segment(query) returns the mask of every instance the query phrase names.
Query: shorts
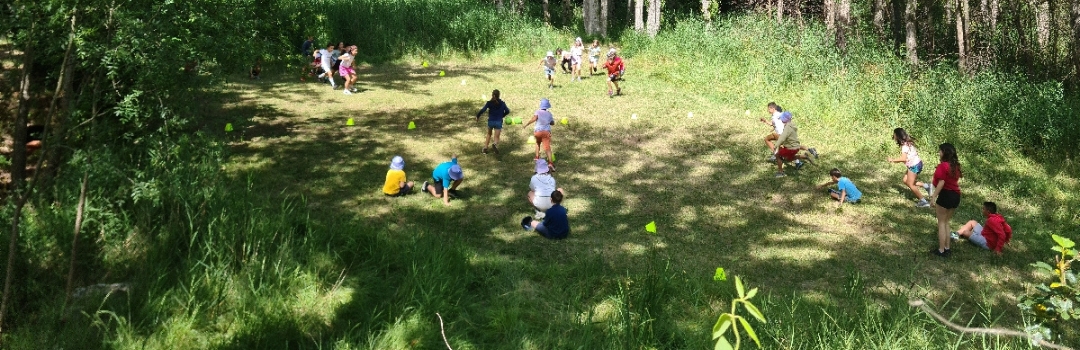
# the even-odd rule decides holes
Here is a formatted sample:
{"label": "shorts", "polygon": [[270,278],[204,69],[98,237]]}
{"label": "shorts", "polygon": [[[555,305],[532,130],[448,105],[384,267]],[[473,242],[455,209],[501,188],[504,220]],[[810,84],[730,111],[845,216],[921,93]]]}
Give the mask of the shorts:
{"label": "shorts", "polygon": [[334,61],[334,62],[331,68],[334,70],[338,70],[340,66],[340,61]]}
{"label": "shorts", "polygon": [[[847,203],[857,203],[860,201],[857,199],[853,200],[849,197],[847,197],[844,202]],[[829,189],[830,194],[831,193],[835,193],[837,196],[841,195],[841,191],[834,189]]]}
{"label": "shorts", "polygon": [[594,65],[598,63],[599,61],[599,57],[597,56],[590,56],[589,58],[589,62]]}
{"label": "shorts", "polygon": [[442,196],[444,191],[444,188],[442,184],[442,181],[433,179],[429,185],[434,189],[436,195],[438,196]]}
{"label": "shorts", "polygon": [[798,147],[793,149],[784,147],[779,147],[777,151],[777,155],[778,159],[789,161],[795,160],[797,155],[800,150]]}
{"label": "shorts", "polygon": [[503,125],[503,121],[501,120],[489,120],[487,126],[488,124],[488,128],[497,130],[501,130]]}
{"label": "shorts", "polygon": [[386,196],[393,197],[405,196],[411,193],[412,187],[408,185],[404,185],[406,186],[400,188],[399,192],[395,194],[386,194]]}
{"label": "shorts", "polygon": [[621,80],[621,74],[619,73],[615,73],[613,74],[609,74],[608,77],[608,81],[614,82],[617,81]]}
{"label": "shorts", "polygon": [[339,71],[339,75],[343,77],[347,77],[351,75],[355,75],[355,70],[351,67],[341,67]]}
{"label": "shorts", "polygon": [[939,206],[946,209],[955,209],[959,206],[961,197],[960,193],[955,191],[949,190],[942,190],[938,196],[936,203]]}
{"label": "shorts", "polygon": [[582,61],[582,57],[580,56],[572,56],[571,63],[574,65],[580,65]]}
{"label": "shorts", "polygon": [[537,209],[544,212],[552,207],[553,203],[551,201],[550,196],[534,196],[532,204]]}
{"label": "shorts", "polygon": [[555,68],[553,67],[544,67],[545,74],[549,77],[555,75]]}
{"label": "shorts", "polygon": [[333,67],[331,65],[327,65],[323,64],[322,66],[321,64],[322,69],[326,72],[331,72],[333,71]]}
{"label": "shorts", "polygon": [[537,143],[542,146],[545,150],[550,151],[551,149],[551,135],[550,131],[534,131],[534,137]]}
{"label": "shorts", "polygon": [[772,132],[768,135],[765,138],[766,141],[775,141],[779,139],[779,135],[774,131],[775,132]]}
{"label": "shorts", "polygon": [[983,230],[983,226],[977,223],[976,224],[972,232],[971,236],[968,237],[968,241],[982,248],[986,249],[990,249],[986,241],[985,237],[981,234]]}
{"label": "shorts", "polygon": [[566,238],[566,235],[557,236],[553,236],[548,228],[544,226],[543,222],[539,222],[535,228],[535,231],[541,236],[550,239],[562,239]]}
{"label": "shorts", "polygon": [[908,170],[917,175],[920,174],[923,168],[923,162],[920,161],[919,163],[913,166],[908,167]]}

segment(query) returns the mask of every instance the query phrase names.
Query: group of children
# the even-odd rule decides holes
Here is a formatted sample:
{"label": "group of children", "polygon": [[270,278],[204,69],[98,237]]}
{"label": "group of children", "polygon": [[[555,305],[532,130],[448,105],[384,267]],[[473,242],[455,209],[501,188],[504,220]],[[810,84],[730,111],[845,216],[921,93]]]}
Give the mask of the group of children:
{"label": "group of children", "polygon": [[[1001,254],[1002,248],[1012,238],[1012,229],[998,211],[996,202],[983,202],[983,214],[986,218],[985,225],[973,220],[966,223],[955,231],[950,231],[950,221],[961,201],[961,191],[958,183],[962,172],[955,147],[949,143],[939,145],[939,164],[935,169],[931,183],[924,183],[916,180],[924,165],[915,144],[915,140],[902,128],[895,128],[892,137],[900,149],[900,157],[885,159],[891,163],[902,163],[907,167],[901,182],[915,194],[917,200],[915,204],[918,208],[936,207],[938,247],[930,251],[936,256],[947,257],[951,255],[951,241],[965,239],[982,248]],[[800,145],[796,128],[791,112],[786,112],[777,104],[770,102],[766,108],[772,116],[771,120],[760,119],[764,123],[774,128],[764,139],[772,154],[768,161],[775,161],[779,168],[776,177],[784,177],[784,162],[794,162],[797,169],[819,157],[816,149]],[[821,189],[835,184],[829,191],[830,198],[837,201],[838,209],[845,203],[858,203],[863,195],[856,185],[837,168],[829,170],[830,181],[817,187]]]}
{"label": "group of children", "polygon": [[[335,74],[339,75],[344,79],[343,94],[350,95],[357,91],[355,87],[357,76],[353,66],[357,53],[356,45],[347,46],[341,41],[337,45],[329,44],[323,49],[312,51],[314,47],[313,37],[308,37],[301,49],[303,57],[314,60],[309,64],[304,64],[304,75],[311,76],[317,74],[319,79],[330,84],[333,89],[337,89]],[[302,77],[302,81],[306,79]]]}
{"label": "group of children", "polygon": [[[583,57],[586,51],[581,38],[577,37],[569,50],[557,49],[553,52],[548,51],[540,66],[544,69],[549,89],[555,88],[554,79],[557,65],[561,67],[564,74],[571,74],[570,82],[581,81]],[[625,71],[625,66],[616,49],[611,46],[606,55],[606,60],[602,65],[607,71],[608,97],[621,94],[621,89],[618,84]],[[601,65],[600,60],[601,50],[599,40],[595,40],[588,49],[588,58],[590,65],[590,76],[596,74]]]}

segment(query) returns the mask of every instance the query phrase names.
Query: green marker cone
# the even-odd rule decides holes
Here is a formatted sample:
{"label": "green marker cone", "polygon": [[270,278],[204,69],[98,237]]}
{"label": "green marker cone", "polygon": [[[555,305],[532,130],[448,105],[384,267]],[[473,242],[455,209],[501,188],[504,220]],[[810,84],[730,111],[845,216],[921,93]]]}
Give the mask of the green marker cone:
{"label": "green marker cone", "polygon": [[231,132],[233,131],[233,127],[231,123],[227,123],[225,126],[224,130],[227,132]]}
{"label": "green marker cone", "polygon": [[561,124],[565,126],[568,125],[568,119],[567,117],[563,117],[560,121]]}
{"label": "green marker cone", "polygon": [[427,61],[423,61],[422,63],[422,67],[424,68],[428,68],[429,65]]}
{"label": "green marker cone", "polygon": [[346,124],[348,126],[353,126],[355,125],[354,120],[353,118],[348,118]]}
{"label": "green marker cone", "polygon": [[440,78],[441,77],[445,76],[445,71],[440,71],[439,74]]}
{"label": "green marker cone", "polygon": [[723,268],[721,267],[717,267],[715,272],[714,279],[716,281],[726,281],[726,274]]}
{"label": "green marker cone", "polygon": [[653,222],[651,222],[646,225],[645,226],[646,231],[651,233],[655,233],[657,232],[655,222],[654,220]]}
{"label": "green marker cone", "polygon": [[416,126],[414,122],[412,121],[410,121],[408,125],[408,130],[412,130],[416,128]]}
{"label": "green marker cone", "polygon": [[552,162],[555,162],[556,158],[555,157],[555,152],[552,152],[551,154],[551,158]]}

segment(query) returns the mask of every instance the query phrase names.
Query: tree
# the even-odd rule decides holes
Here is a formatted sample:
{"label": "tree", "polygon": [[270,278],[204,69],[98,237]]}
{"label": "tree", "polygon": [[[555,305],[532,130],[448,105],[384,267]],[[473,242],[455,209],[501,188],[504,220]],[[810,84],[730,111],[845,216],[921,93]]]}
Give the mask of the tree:
{"label": "tree", "polygon": [[597,0],[584,0],[582,5],[584,28],[587,35],[595,35],[598,31],[597,4]]}
{"label": "tree", "polygon": [[827,30],[831,32],[835,31],[836,21],[836,7],[835,0],[823,0],[823,9],[825,17],[825,22]]}
{"label": "tree", "polygon": [[634,0],[634,29],[639,32],[645,31],[645,26],[643,18],[644,12],[644,0]]}
{"label": "tree", "polygon": [[879,38],[885,38],[885,26],[886,10],[887,6],[886,4],[886,0],[873,0],[873,18],[872,20],[875,31]]}
{"label": "tree", "polygon": [[918,51],[918,42],[916,34],[917,26],[916,16],[917,8],[917,0],[906,0],[904,16],[906,38],[905,42],[907,51],[907,56],[910,63],[914,66],[919,64]]}
{"label": "tree", "polygon": [[852,27],[851,14],[851,0],[839,0],[839,4],[836,7],[837,13],[836,18],[837,22],[836,29],[836,42],[841,51],[846,51],[849,33]]}
{"label": "tree", "polygon": [[785,9],[785,4],[784,0],[776,0],[776,17],[778,22],[783,22],[783,17]]}
{"label": "tree", "polygon": [[954,2],[955,6],[954,13],[955,13],[956,33],[958,52],[958,64],[961,71],[966,72],[969,66],[968,37],[969,9],[968,0],[957,0]]}
{"label": "tree", "polygon": [[550,25],[551,23],[551,17],[549,9],[549,0],[542,0],[542,7],[544,20],[545,24]]}
{"label": "tree", "polygon": [[660,27],[661,19],[661,4],[662,0],[649,0],[649,7],[647,21],[647,31],[650,37],[655,37],[659,31]]}
{"label": "tree", "polygon": [[1072,0],[1071,8],[1072,42],[1072,57],[1071,61],[1075,65],[1073,77],[1075,81],[1080,82],[1080,0]]}
{"label": "tree", "polygon": [[609,0],[600,0],[599,15],[599,23],[598,21],[599,29],[599,34],[604,37],[607,37],[608,23],[608,19],[610,11],[609,4]]}

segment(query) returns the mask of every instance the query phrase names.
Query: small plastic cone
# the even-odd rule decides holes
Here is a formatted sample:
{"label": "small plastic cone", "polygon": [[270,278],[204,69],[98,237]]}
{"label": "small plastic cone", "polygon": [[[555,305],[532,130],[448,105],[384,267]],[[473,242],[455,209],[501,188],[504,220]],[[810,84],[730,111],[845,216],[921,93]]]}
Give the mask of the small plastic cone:
{"label": "small plastic cone", "polygon": [[424,68],[428,68],[429,65],[427,61],[423,61],[422,66]]}
{"label": "small plastic cone", "polygon": [[353,118],[348,118],[346,124],[348,126],[353,126],[355,125],[354,120]]}
{"label": "small plastic cone", "polygon": [[687,117],[689,118],[693,118],[693,114],[692,112],[688,112]]}
{"label": "small plastic cone", "polygon": [[440,77],[445,76],[445,71],[440,71],[439,74]]}
{"label": "small plastic cone", "polygon": [[725,281],[726,279],[726,274],[723,268],[721,267],[717,267],[714,276],[714,280],[717,281]]}
{"label": "small plastic cone", "polygon": [[233,131],[233,127],[231,123],[227,123],[225,126],[224,130],[227,132],[229,132]]}
{"label": "small plastic cone", "polygon": [[551,161],[554,162],[555,162],[556,159],[555,154],[553,151],[551,154]]}
{"label": "small plastic cone", "polygon": [[636,120],[638,118],[637,114],[632,114],[631,119]]}
{"label": "small plastic cone", "polygon": [[657,232],[655,222],[653,222],[655,221],[651,222],[646,225],[645,226],[646,231],[651,233],[655,233]]}
{"label": "small plastic cone", "polygon": [[412,130],[416,128],[416,126],[414,122],[412,121],[410,121],[408,125],[408,130]]}
{"label": "small plastic cone", "polygon": [[746,114],[747,116],[751,115],[751,111],[750,110],[746,110],[745,112],[745,116]]}
{"label": "small plastic cone", "polygon": [[536,141],[535,136],[531,135],[530,135],[528,139],[528,143],[532,144],[537,142]]}
{"label": "small plastic cone", "polygon": [[560,120],[560,123],[565,126],[566,125],[568,125],[568,118],[564,117]]}

